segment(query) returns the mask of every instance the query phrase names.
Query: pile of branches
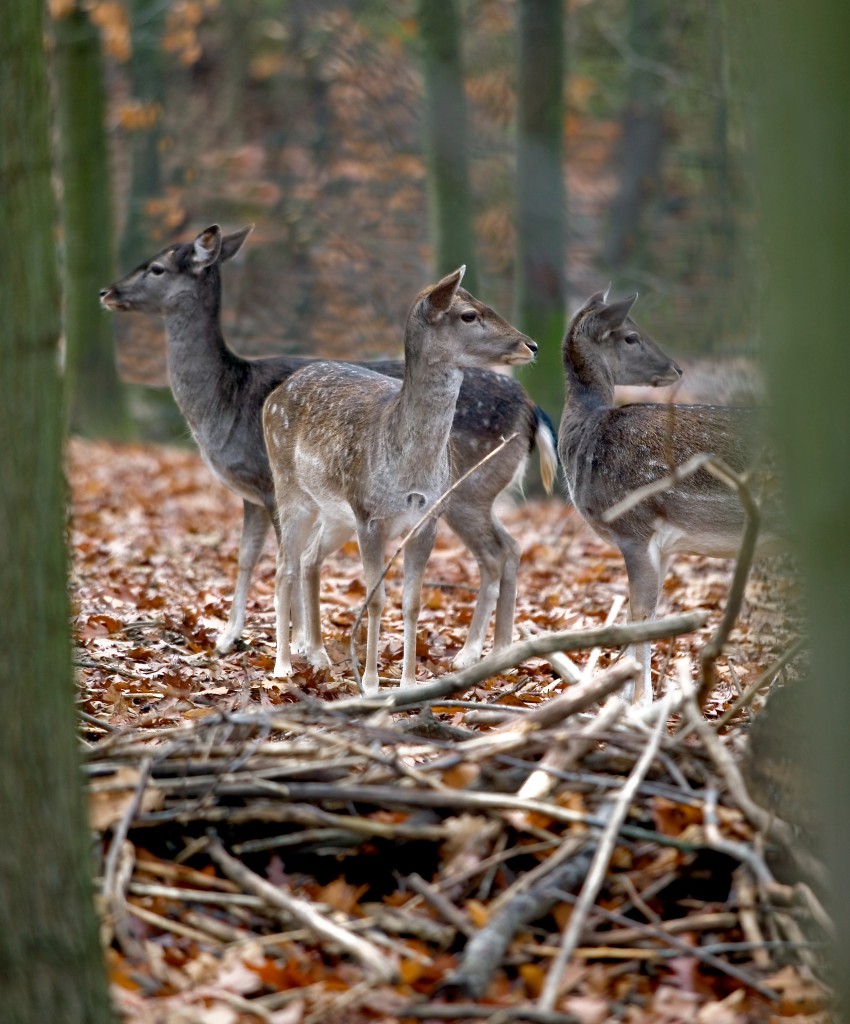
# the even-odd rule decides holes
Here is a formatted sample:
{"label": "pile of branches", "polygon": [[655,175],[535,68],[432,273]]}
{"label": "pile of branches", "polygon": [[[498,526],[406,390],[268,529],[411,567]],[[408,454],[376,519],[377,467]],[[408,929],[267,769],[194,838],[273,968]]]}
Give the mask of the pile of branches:
{"label": "pile of branches", "polygon": [[[752,802],[728,745],[703,715],[687,670],[680,671],[680,692],[638,712],[619,695],[638,669],[630,658],[582,677],[553,696],[493,688],[490,699],[451,699],[529,655],[565,647],[564,635],[525,642],[472,668],[413,689],[330,703],[311,700],[234,711],[211,707],[206,715],[170,728],[111,729],[86,748],[94,827],[102,837],[99,877],[104,935],[128,977],[151,953],[139,934],[156,935],[217,960],[249,940],[265,966],[252,990],[226,998],[246,1020],[411,1020],[576,1021],[568,996],[578,983],[577,965],[601,965],[620,1004],[644,1000],[683,963],[719,995],[765,1011],[787,997],[788,969],[815,986],[832,927],[817,897],[823,873],[793,827]],[[651,623],[584,632],[574,646],[623,643],[618,631],[657,637],[696,628],[705,618],[696,613]],[[167,959],[145,968],[167,994],[186,983]],[[772,852],[791,858],[801,881],[785,885],[774,877]],[[336,982],[330,986],[304,968],[297,978],[286,970],[317,959]],[[198,1000],[211,998],[210,985],[196,990]]]}

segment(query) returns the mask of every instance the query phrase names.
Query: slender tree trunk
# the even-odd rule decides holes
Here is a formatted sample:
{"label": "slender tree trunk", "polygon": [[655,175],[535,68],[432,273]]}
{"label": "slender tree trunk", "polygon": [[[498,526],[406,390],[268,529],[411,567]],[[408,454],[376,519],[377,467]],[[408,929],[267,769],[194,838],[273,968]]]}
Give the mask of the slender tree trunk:
{"label": "slender tree trunk", "polygon": [[130,73],[134,100],[140,104],[150,120],[130,129],[129,144],[131,166],[126,220],[121,234],[120,261],[122,271],[134,265],[154,251],[156,244],[149,230],[150,220],[146,213],[147,202],[160,194],[161,186],[160,144],[162,139],[162,118],[165,102],[165,96],[161,49],[165,8],[160,0],[133,0],[130,5],[133,28],[133,51],[130,63]]}
{"label": "slender tree trunk", "polygon": [[429,215],[434,253],[434,273],[439,277],[465,264],[467,269],[463,285],[474,293],[478,287],[468,171],[467,124],[466,101],[463,83],[460,37],[461,29],[456,0],[419,0],[418,17],[422,45],[425,86],[424,145],[427,166],[429,201]]}
{"label": "slender tree trunk", "polygon": [[42,6],[26,0],[8,0],[0,53],[0,221],[8,250],[0,280],[0,344],[3,366],[0,382],[0,589],[3,599],[0,617],[0,800],[0,1018],[7,1024],[97,1024],[111,1019],[90,883],[91,868],[77,749],[68,645],[61,444],[63,423],[59,366],[59,289],[55,259],[53,201],[51,190]]}
{"label": "slender tree trunk", "polygon": [[67,348],[67,389],[72,429],[88,435],[122,437],[131,433],[131,423],[115,366],[110,318],[99,307],[98,291],[114,278],[111,179],[105,131],[105,106],[100,46],[97,32],[84,9],[76,5],[70,13],[55,20],[55,66],[60,135],[60,160],[65,271],[65,300],[64,325]]}
{"label": "slender tree trunk", "polygon": [[563,376],[560,351],[566,316],[565,243],[566,199],[563,165],[564,82],[565,78],[564,5],[553,0],[521,0],[519,7],[518,104],[517,121],[517,208],[516,325],[540,344],[536,365],[523,375],[532,396],[555,420],[559,417],[563,399]]}
{"label": "slender tree trunk", "polygon": [[664,101],[668,87],[658,72],[667,57],[664,41],[664,28],[668,12],[668,0],[628,0],[628,39],[632,60],[627,73],[626,102],[621,119],[621,140],[617,150],[618,190],[611,204],[601,261],[610,272],[618,272],[641,252],[647,212],[658,193],[664,137]]}
{"label": "slender tree trunk", "polygon": [[846,881],[850,831],[850,687],[847,680],[850,663],[850,541],[847,528],[850,505],[850,403],[847,396],[850,367],[844,304],[850,269],[850,205],[846,199],[850,173],[850,69],[846,48],[850,35],[850,5],[832,0],[812,0],[803,7],[794,0],[772,0],[755,5],[754,31],[746,33],[749,8],[736,13],[734,37],[745,39],[738,65],[752,69],[757,104],[757,177],[762,197],[761,226],[767,260],[764,350],[768,364],[775,433],[787,478],[788,509],[806,582],[811,655],[802,722],[819,783],[811,801],[818,807],[822,837],[834,884],[828,905],[837,925],[834,980],[843,1009],[850,1007],[850,889]]}

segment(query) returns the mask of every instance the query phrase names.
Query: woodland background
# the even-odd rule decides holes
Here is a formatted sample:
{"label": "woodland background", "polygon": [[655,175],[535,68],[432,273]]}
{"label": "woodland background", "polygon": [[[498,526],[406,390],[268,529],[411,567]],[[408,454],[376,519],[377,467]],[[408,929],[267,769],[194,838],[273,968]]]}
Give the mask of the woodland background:
{"label": "woodland background", "polygon": [[[110,376],[99,390],[84,353],[109,353],[113,329],[118,331],[118,367],[124,380],[163,384],[165,380],[161,326],[105,316],[96,303],[98,289],[173,239],[218,220],[227,229],[257,223],[243,259],[226,275],[228,339],[243,354],[289,351],[358,358],[398,352],[405,311],[423,284],[465,262],[469,287],[539,340],[539,365],[522,378],[557,423],[562,395],[559,347],[568,307],[613,280],[614,292],[641,291],[641,322],[680,357],[719,352],[753,354],[758,342],[748,270],[753,202],[744,162],[744,107],[732,87],[729,54],[724,42],[725,6],[713,0],[605,0],[528,4],[489,0],[460,3],[220,2],[216,0],[98,0],[85,6],[54,0],[55,93],[62,116],[68,290],[80,308],[67,317],[68,344],[86,378],[85,399],[74,406],[74,425],[113,435],[131,429]],[[92,399],[102,392],[103,416]],[[136,392],[133,426],[140,421]]]}
{"label": "woodland background", "polygon": [[[97,290],[168,242],[213,223],[258,225],[242,256],[226,273],[225,331],[239,352],[296,351],[358,357],[396,352],[408,302],[427,280],[465,261],[477,293],[539,340],[542,358],[521,380],[556,420],[561,402],[558,346],[568,308],[612,279],[616,293],[640,289],[639,320],[686,368],[691,397],[726,400],[753,393],[753,356],[763,356],[796,549],[805,577],[811,651],[806,693],[791,733],[818,782],[801,799],[819,822],[824,856],[839,879],[850,836],[846,743],[850,546],[847,541],[849,405],[841,301],[847,273],[850,12],[830,0],[729,5],[718,0],[498,0],[378,3],[55,0],[44,18],[39,5],[12,0],[0,48],[0,217],[7,243],[0,282],[2,517],[0,524],[0,749],[0,814],[8,833],[0,853],[0,987],[10,1021],[109,1020],[90,885],[92,853],[76,771],[82,739],[92,793],[124,792],[102,818],[95,855],[106,900],[111,976],[128,1019],[317,1021],[340,992],[360,991],[360,980],[300,938],[223,977],[198,932],[173,939],[187,923],[186,905],[150,892],[150,876],[203,885],[169,847],[150,853],[130,827],[146,826],[144,729],[163,740],[188,728],[198,765],[216,749],[227,767],[246,763],[235,716],[254,705],[269,713],[293,697],[263,688],[265,622],[259,616],[248,656],[220,666],[208,657],[228,588],[229,495],[214,494],[196,455],[148,443],[187,438],[165,387],[162,325],[100,311]],[[743,1020],[798,1016],[824,1020],[829,994],[806,972],[803,953],[788,974],[755,964],[780,1001],[743,1003],[701,959],[654,972],[608,965],[577,975],[575,996],[557,1019]],[[520,612],[546,630],[564,626],[564,605],[603,622],[622,583],[621,567],[556,503],[533,502],[510,513],[526,559]],[[710,791],[724,769],[707,749],[683,756],[667,787],[694,769],[702,783],[694,816],[660,813],[654,797],[633,814],[665,835],[689,884],[700,874],[684,833],[709,817]],[[724,664],[720,706],[733,698],[739,666],[747,683],[791,640],[770,608],[746,619]],[[363,1019],[392,1019],[457,966],[454,956],[411,945],[404,992],[379,992],[356,1007]],[[269,859],[264,875],[352,918],[365,913],[356,881],[288,877]],[[536,996],[542,980],[525,944],[485,997],[490,1015]],[[636,849],[622,839],[604,911],[665,864],[664,844]],[[725,595],[712,569],[689,562],[672,589],[683,602],[721,610]],[[463,617],[463,580],[429,590],[427,615],[449,633]],[[722,823],[757,864],[761,827],[746,818],[725,785]],[[833,951],[838,992],[846,986],[850,901],[840,885],[829,902],[839,931]],[[344,550],[333,576],[341,635],[357,595],[354,552]],[[503,694],[529,711],[552,694],[539,662]],[[485,924],[489,913],[463,891],[458,936]],[[365,829],[417,827],[412,817],[383,810],[356,821]],[[72,612],[79,706],[69,702],[68,611]],[[635,764],[636,746],[616,734],[604,756]],[[569,788],[557,796],[577,814],[595,798]],[[304,990],[313,1004],[261,1002],[268,994]],[[751,720],[746,711],[723,739],[736,752]],[[333,697],[340,679],[304,681],[312,696]],[[468,695],[477,702],[502,701],[503,679]],[[739,905],[729,904],[729,937],[741,956]],[[495,841],[526,856],[526,838],[504,830]],[[557,817],[532,822],[558,849]],[[483,729],[458,711],[440,714],[455,728]],[[63,531],[71,543],[72,590],[68,609]],[[317,711],[316,735],[333,737],[339,725]],[[128,932],[125,901],[134,870],[133,922]],[[56,341],[62,332],[64,371],[56,375]],[[150,620],[119,611],[146,602]],[[668,901],[648,909],[667,925]],[[191,987],[215,976],[214,996]],[[68,429],[67,484],[59,456]],[[777,912],[761,888],[759,912]],[[269,594],[267,567],[255,613]],[[806,939],[777,943],[805,953]],[[706,634],[683,643],[695,653]],[[443,567],[457,558],[443,543]]]}

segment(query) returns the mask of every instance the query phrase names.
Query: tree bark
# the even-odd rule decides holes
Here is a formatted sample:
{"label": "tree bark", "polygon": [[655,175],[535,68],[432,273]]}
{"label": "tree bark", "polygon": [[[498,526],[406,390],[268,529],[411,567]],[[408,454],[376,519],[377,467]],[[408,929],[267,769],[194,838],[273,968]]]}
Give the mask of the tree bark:
{"label": "tree bark", "polygon": [[521,0],[519,7],[519,55],[518,59],[516,323],[540,345],[536,364],[522,376],[536,402],[557,422],[563,401],[563,373],[560,354],[566,316],[565,244],[566,198],[563,167],[564,80],[565,76],[564,5],[550,0]]}
{"label": "tree bark", "polygon": [[802,9],[794,0],[773,0],[736,13],[734,37],[744,40],[737,64],[744,74],[752,67],[758,119],[756,177],[761,190],[761,235],[766,255],[766,295],[763,337],[768,368],[774,431],[786,477],[788,509],[804,578],[812,655],[801,722],[817,782],[810,797],[818,815],[825,852],[834,883],[829,903],[839,931],[834,950],[834,981],[843,1007],[850,1001],[850,893],[845,878],[850,836],[850,772],[847,749],[850,726],[850,631],[847,626],[850,603],[850,542],[847,517],[850,506],[850,403],[847,398],[850,363],[842,299],[850,271],[850,206],[846,198],[850,175],[850,130],[846,115],[850,99],[850,72],[845,51],[850,34],[850,6],[825,0],[813,0]]}
{"label": "tree bark", "polygon": [[68,645],[63,486],[61,469],[62,409],[59,369],[59,288],[54,245],[54,207],[51,189],[42,5],[23,0],[8,0],[0,49],[0,217],[9,252],[0,279],[0,345],[3,355],[0,396],[0,593],[4,596],[0,625],[0,818],[3,834],[0,850],[0,1019],[11,1024],[100,1024],[111,1019],[92,897],[90,856],[77,751]]}
{"label": "tree bark", "polygon": [[460,40],[461,28],[456,0],[443,0],[439,4],[429,0],[419,0],[418,17],[422,46],[425,85],[424,146],[427,169],[430,231],[434,253],[434,273],[438,278],[464,264],[467,268],[463,286],[474,293],[478,289],[468,170],[468,137],[466,103],[463,81]]}
{"label": "tree bark", "polygon": [[111,178],[105,131],[105,103],[100,46],[97,31],[84,10],[78,6],[55,21],[55,67],[60,143],[65,292],[64,327],[67,347],[66,382],[71,428],[89,436],[127,437],[131,432],[131,423],[115,366],[111,321],[99,305],[98,292],[114,278]]}

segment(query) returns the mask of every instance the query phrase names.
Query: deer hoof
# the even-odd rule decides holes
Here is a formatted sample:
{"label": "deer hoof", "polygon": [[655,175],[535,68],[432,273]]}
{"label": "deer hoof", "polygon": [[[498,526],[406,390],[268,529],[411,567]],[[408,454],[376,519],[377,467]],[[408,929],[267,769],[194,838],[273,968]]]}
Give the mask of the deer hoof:
{"label": "deer hoof", "polygon": [[377,674],[372,675],[367,673],[362,676],[361,683],[361,689],[363,694],[369,694],[379,692],[379,679]]}
{"label": "deer hoof", "polygon": [[469,667],[477,663],[481,657],[481,651],[473,648],[468,650],[463,647],[454,658],[452,662],[452,668],[459,670]]}
{"label": "deer hoof", "polygon": [[236,636],[226,633],[221,636],[216,644],[215,649],[216,653],[220,655],[226,655],[232,651],[238,637]]}
{"label": "deer hoof", "polygon": [[331,668],[331,662],[327,653],[324,649],[320,649],[307,654],[307,660],[311,667],[318,670]]}
{"label": "deer hoof", "polygon": [[292,668],[290,658],[283,658],[279,656],[276,660],[273,675],[276,678],[291,678],[292,674]]}

